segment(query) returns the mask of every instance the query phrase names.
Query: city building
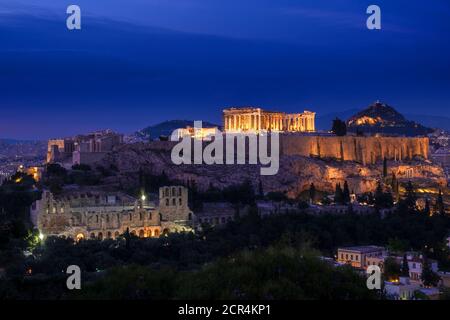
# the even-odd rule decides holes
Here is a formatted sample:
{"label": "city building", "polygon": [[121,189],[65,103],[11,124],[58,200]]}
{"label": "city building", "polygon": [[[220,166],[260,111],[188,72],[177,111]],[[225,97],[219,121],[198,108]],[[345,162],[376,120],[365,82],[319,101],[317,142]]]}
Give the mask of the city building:
{"label": "city building", "polygon": [[367,266],[374,265],[378,266],[380,268],[381,272],[384,272],[384,268],[385,256],[367,256],[366,259],[366,264]]}
{"label": "city building", "polygon": [[10,173],[2,172],[0,170],[0,185],[9,178],[11,174]]}
{"label": "city building", "polygon": [[261,131],[299,132],[315,132],[315,112],[305,111],[303,113],[289,114],[282,112],[269,111],[256,107],[231,107],[223,110],[223,127],[225,131],[231,132],[254,131],[258,132]]}
{"label": "city building", "polygon": [[44,167],[42,166],[34,166],[26,167],[22,165],[20,165],[17,171],[23,173],[25,173],[32,176],[35,181],[37,182],[41,180],[44,171]]}
{"label": "city building", "polygon": [[361,269],[365,269],[369,264],[373,264],[373,261],[369,259],[377,257],[379,258],[384,256],[386,252],[385,248],[376,246],[357,246],[351,247],[339,248],[337,254],[337,262],[345,264],[349,264],[353,267]]}
{"label": "city building", "polygon": [[195,213],[195,223],[197,227],[206,224],[211,226],[215,226],[224,225],[234,219],[235,213],[236,211],[232,204],[227,202],[204,202],[201,211]]}
{"label": "city building", "polygon": [[170,221],[182,225],[186,225],[193,221],[193,212],[189,209],[188,198],[188,188],[181,186],[167,186],[159,188],[159,205],[158,209],[161,217],[161,220],[166,221]]}
{"label": "city building", "polygon": [[431,157],[433,161],[439,164],[444,167],[450,167],[450,148],[448,147],[441,147],[431,154]]}
{"label": "city building", "polygon": [[[409,274],[410,280],[414,282],[421,282],[421,277],[423,269],[424,259],[422,255],[416,252],[409,252],[405,254],[408,262]],[[436,273],[438,272],[438,262],[432,259],[428,259],[428,262],[432,271]],[[396,257],[397,263],[401,264],[403,260],[403,257]]]}
{"label": "city building", "polygon": [[110,130],[105,130],[83,135],[79,135],[71,138],[57,139],[52,139],[48,141],[47,159],[47,163],[58,163],[64,166],[69,167],[76,164],[82,164],[91,165],[96,162],[102,160],[107,153],[113,150],[113,148],[123,143],[123,135],[114,132]]}
{"label": "city building", "polygon": [[397,300],[411,300],[415,298],[416,294],[421,288],[418,284],[414,283],[410,283],[409,279],[401,276],[399,281],[393,282],[386,281],[384,287],[385,293],[388,299]]}
{"label": "city building", "polygon": [[180,139],[186,137],[190,137],[196,139],[207,141],[210,141],[214,135],[218,134],[218,127],[202,128],[204,127],[198,128],[196,128],[188,126],[185,128],[181,128],[177,129],[177,138]]}
{"label": "city building", "polygon": [[438,272],[439,277],[441,278],[440,285],[444,286],[442,287],[450,288],[450,272],[446,272],[442,271],[443,272]]}
{"label": "city building", "polygon": [[141,237],[158,237],[165,233],[190,230],[194,217],[187,204],[187,188],[178,186],[160,188],[160,196],[159,201],[149,201],[145,195],[138,199],[120,192],[112,192],[92,190],[74,191],[68,190],[59,195],[55,195],[48,191],[44,191],[41,199],[33,203],[30,212],[32,221],[42,234],[69,237],[76,239],[99,239],[116,238],[127,230],[132,234]]}

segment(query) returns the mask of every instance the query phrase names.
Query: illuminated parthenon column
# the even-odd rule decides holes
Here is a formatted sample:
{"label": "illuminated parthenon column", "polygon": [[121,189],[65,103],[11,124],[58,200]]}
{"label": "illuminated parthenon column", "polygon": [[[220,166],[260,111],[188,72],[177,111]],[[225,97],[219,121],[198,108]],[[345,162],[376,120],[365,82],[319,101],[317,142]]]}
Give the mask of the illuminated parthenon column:
{"label": "illuminated parthenon column", "polygon": [[270,130],[288,132],[311,132],[315,131],[315,113],[307,111],[296,114],[287,114],[280,112],[273,112],[265,111],[259,108],[247,107],[242,108],[231,108],[223,110],[223,125],[225,131],[259,131],[263,130],[272,131]]}

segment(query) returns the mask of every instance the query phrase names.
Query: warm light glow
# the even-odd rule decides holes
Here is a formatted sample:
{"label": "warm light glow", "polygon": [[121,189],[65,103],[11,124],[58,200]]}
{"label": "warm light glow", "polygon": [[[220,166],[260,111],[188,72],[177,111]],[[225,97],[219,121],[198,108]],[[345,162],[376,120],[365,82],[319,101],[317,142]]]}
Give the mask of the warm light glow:
{"label": "warm light glow", "polygon": [[362,117],[357,119],[356,122],[357,125],[375,125],[377,123],[383,121],[378,117],[379,118],[374,118],[366,116],[364,116]]}
{"label": "warm light glow", "polygon": [[146,200],[146,196],[144,194],[141,196],[141,200],[144,201]]}
{"label": "warm light glow", "polygon": [[39,236],[38,236],[41,241],[44,239],[44,234],[40,233],[39,232]]}
{"label": "warm light glow", "polygon": [[424,188],[419,188],[415,191],[417,191],[417,193],[423,193],[438,194],[438,191],[434,189]]}
{"label": "warm light glow", "polygon": [[84,235],[81,233],[79,234],[77,234],[76,239],[77,243],[78,242],[84,239]]}

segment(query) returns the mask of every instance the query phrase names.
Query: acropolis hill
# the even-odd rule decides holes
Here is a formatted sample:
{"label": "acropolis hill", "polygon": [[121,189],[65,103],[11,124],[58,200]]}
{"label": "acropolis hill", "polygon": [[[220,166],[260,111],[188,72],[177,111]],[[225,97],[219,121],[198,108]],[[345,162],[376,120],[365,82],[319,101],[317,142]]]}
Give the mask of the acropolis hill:
{"label": "acropolis hill", "polygon": [[[280,156],[280,167],[278,173],[272,176],[260,176],[260,165],[205,165],[174,165],[171,160],[171,150],[175,142],[165,141],[153,141],[148,143],[139,143],[122,145],[116,150],[108,154],[102,162],[103,167],[116,167],[118,174],[107,178],[106,183],[116,185],[121,188],[129,188],[135,186],[139,180],[139,170],[155,175],[165,174],[168,178],[183,183],[189,181],[195,181],[199,190],[207,190],[211,185],[220,189],[231,185],[240,184],[246,180],[252,181],[256,189],[260,180],[265,192],[280,191],[294,197],[308,189],[310,184],[314,183],[318,190],[333,192],[337,183],[343,184],[346,179],[349,183],[349,187],[357,193],[373,192],[376,188],[383,171],[382,161],[375,164],[366,163],[366,165],[353,161],[342,161],[338,159],[312,157],[298,154],[287,154],[283,151]],[[446,185],[446,180],[442,168],[430,162],[418,159],[416,160],[388,161],[389,174],[394,173],[401,182],[411,180],[415,183],[430,185]],[[334,139],[324,139],[324,146]]]}
{"label": "acropolis hill", "polygon": [[[301,113],[287,114],[282,112],[268,111],[253,107],[233,108],[224,109],[223,118],[223,128],[226,133],[245,134],[254,134],[260,132],[278,132],[280,136],[280,168],[275,176],[260,176],[259,171],[260,165],[186,165],[176,165],[172,163],[170,154],[173,147],[178,142],[166,141],[151,141],[147,143],[126,144],[109,153],[101,164],[106,167],[112,166],[118,169],[118,176],[109,178],[109,182],[125,187],[135,185],[140,170],[157,175],[164,173],[171,179],[182,182],[195,180],[198,188],[205,190],[212,186],[220,188],[235,184],[239,184],[248,178],[256,187],[260,180],[265,192],[276,191],[284,192],[293,197],[308,189],[312,182],[320,190],[332,192],[337,184],[347,180],[351,189],[358,193],[374,191],[382,174],[384,158],[388,161],[389,174],[393,173],[401,180],[412,180],[421,184],[432,185],[445,185],[446,181],[441,167],[428,161],[428,148],[429,142],[427,137],[414,137],[362,136],[353,135],[339,136],[328,133],[315,133],[315,113],[308,111]],[[204,145],[211,142],[204,140]]]}

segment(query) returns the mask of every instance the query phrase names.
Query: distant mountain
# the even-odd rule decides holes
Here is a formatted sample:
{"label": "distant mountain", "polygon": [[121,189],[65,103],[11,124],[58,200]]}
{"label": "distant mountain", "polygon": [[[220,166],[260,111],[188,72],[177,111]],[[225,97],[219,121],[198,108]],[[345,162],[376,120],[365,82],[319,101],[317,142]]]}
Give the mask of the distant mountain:
{"label": "distant mountain", "polygon": [[45,141],[35,140],[21,140],[4,138],[0,138],[0,144],[6,144],[10,145],[19,144],[35,144],[46,143]]}
{"label": "distant mountain", "polygon": [[47,150],[47,141],[20,140],[12,139],[0,139],[0,159],[14,159],[16,160],[23,157],[33,158],[35,157],[40,158],[44,158]]}
{"label": "distant mountain", "polygon": [[411,114],[406,114],[405,117],[413,121],[418,122],[427,127],[434,128],[442,129],[448,131],[450,131],[450,118],[438,116],[423,115]]}
{"label": "distant mountain", "polygon": [[348,131],[353,133],[358,132],[369,134],[375,134],[377,133],[391,135],[399,135],[410,136],[425,135],[432,132],[433,130],[413,121],[409,121],[401,114],[392,107],[378,101],[348,119],[347,122]]}
{"label": "distant mountain", "polygon": [[[189,126],[193,127],[195,121],[187,120],[168,120],[170,121],[165,121],[155,125],[147,127],[137,132],[136,135],[142,138],[149,139],[156,139],[162,136],[170,136],[173,131],[180,128],[185,128]],[[220,127],[219,125],[203,121],[201,126],[206,127]]]}
{"label": "distant mountain", "polygon": [[[405,118],[418,123],[429,128],[437,128],[445,130],[450,132],[450,118],[445,117],[425,115],[411,114],[404,114]],[[351,109],[343,111],[330,113],[316,116],[316,128],[319,130],[330,130],[332,125],[332,121],[337,118],[342,120],[346,120],[350,118],[357,113],[363,111],[360,109]]]}

